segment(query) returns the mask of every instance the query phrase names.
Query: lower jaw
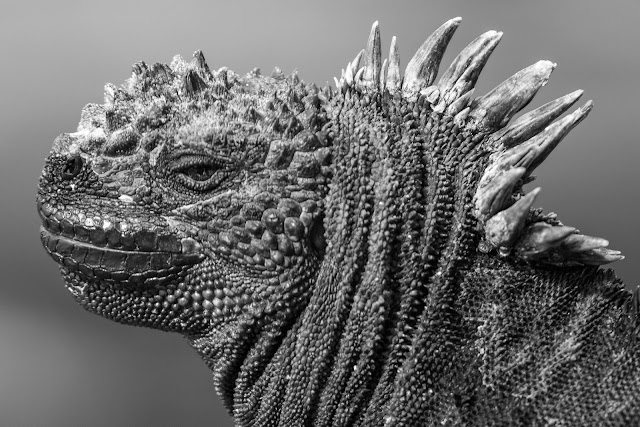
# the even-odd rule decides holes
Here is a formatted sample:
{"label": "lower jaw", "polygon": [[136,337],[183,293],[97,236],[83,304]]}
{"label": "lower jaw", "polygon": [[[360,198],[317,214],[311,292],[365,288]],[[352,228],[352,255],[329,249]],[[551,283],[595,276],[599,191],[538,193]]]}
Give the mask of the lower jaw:
{"label": "lower jaw", "polygon": [[[161,307],[157,308],[152,307],[148,304],[154,304],[153,296],[157,295],[158,289],[165,289],[164,284],[157,287],[136,287],[124,286],[120,283],[109,284],[100,279],[94,278],[89,280],[73,272],[69,272],[65,267],[61,267],[66,287],[78,304],[91,313],[115,322],[126,325],[146,327],[180,333],[197,333],[199,329],[195,325],[185,322],[184,315],[188,312],[181,307],[177,311]],[[190,313],[187,318],[196,320],[204,324],[203,315]]]}

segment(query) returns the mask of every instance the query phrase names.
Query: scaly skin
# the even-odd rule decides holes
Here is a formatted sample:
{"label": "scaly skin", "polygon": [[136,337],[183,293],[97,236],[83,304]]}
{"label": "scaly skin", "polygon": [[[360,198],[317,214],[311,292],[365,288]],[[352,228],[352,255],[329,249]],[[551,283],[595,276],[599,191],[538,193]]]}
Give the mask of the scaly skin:
{"label": "scaly skin", "polygon": [[523,70],[485,96],[473,99],[472,87],[502,33],[488,32],[472,42],[434,84],[443,51],[460,21],[453,18],[436,31],[418,51],[401,77],[394,38],[388,63],[381,64],[379,29],[374,23],[366,50],[347,66],[336,90],[307,85],[278,71],[266,78],[256,70],[243,77],[225,69],[211,72],[200,51],[189,64],[177,56],[170,65],[138,63],[121,89],[107,84],[104,105],[89,104],[84,108],[77,132],[58,136],[47,159],[38,190],[43,245],[60,266],[68,289],[86,310],[126,324],[182,333],[210,367],[219,393],[238,426],[514,425],[632,425],[640,423],[640,355],[637,290],[630,294],[612,272],[596,267],[623,257],[607,248],[607,240],[584,236],[531,206],[539,190],[523,193],[532,171],[591,108],[591,102],[555,122],[582,94],[576,91],[507,124],[547,80],[555,65],[545,60]]}

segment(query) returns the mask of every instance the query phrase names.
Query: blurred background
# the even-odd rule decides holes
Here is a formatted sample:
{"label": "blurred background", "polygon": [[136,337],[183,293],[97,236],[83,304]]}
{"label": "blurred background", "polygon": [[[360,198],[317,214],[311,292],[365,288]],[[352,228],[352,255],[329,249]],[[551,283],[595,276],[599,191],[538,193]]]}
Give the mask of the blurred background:
{"label": "blurred background", "polygon": [[276,64],[288,74],[296,68],[303,80],[320,84],[331,81],[365,44],[372,23],[379,19],[386,54],[392,35],[397,35],[403,67],[426,37],[445,20],[460,15],[464,19],[442,63],[445,67],[472,38],[489,29],[503,30],[506,34],[480,78],[476,94],[482,94],[515,72],[542,58],[559,63],[550,81],[533,102],[532,108],[579,88],[587,90],[583,100],[594,99],[596,109],[537,170],[538,184],[543,190],[536,203],[587,234],[605,237],[628,257],[612,266],[629,286],[639,284],[640,236],[638,222],[640,182],[638,128],[640,12],[638,0],[490,1],[353,1],[295,2],[129,1],[113,0],[109,2],[65,1],[4,2],[0,19],[0,184],[1,188],[0,301],[0,425],[91,426],[132,425],[233,425],[214,390],[210,372],[180,336],[118,325],[85,312],[65,291],[57,267],[40,247],[35,198],[37,178],[55,136],[75,130],[83,106],[88,102],[102,103],[105,82],[123,83],[136,60],[170,62],[174,53],[190,59],[194,50],[202,48],[211,68],[226,66],[242,74],[258,66],[268,75]]}

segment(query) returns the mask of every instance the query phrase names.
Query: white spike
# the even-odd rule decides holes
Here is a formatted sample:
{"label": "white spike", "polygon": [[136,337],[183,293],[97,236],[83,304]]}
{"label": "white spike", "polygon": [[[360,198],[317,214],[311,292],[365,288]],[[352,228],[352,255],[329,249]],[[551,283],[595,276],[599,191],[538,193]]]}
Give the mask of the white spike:
{"label": "white spike", "polygon": [[380,77],[379,86],[382,89],[386,88],[385,87],[386,79],[387,78],[388,60],[385,58],[381,67],[380,73]]}
{"label": "white spike", "polygon": [[490,56],[502,37],[503,33],[491,30],[478,37],[462,50],[450,66],[443,74],[438,83],[441,93],[446,94],[445,98],[448,103],[462,94],[473,88],[479,75]]}
{"label": "white spike", "polygon": [[352,65],[352,69],[354,73],[361,67],[361,61],[365,53],[365,49],[361,49],[363,50],[360,50],[351,63]]}
{"label": "white spike", "polygon": [[353,67],[351,62],[349,62],[345,70],[345,74],[344,78],[347,85],[350,86],[353,84],[354,74]]}
{"label": "white spike", "polygon": [[357,85],[363,85],[363,76],[365,72],[365,67],[361,67],[357,72],[354,77],[354,83]]}
{"label": "white spike", "polygon": [[514,115],[528,104],[540,88],[546,84],[556,64],[546,60],[542,60],[518,72],[494,88],[487,94],[475,100],[471,117],[481,128],[496,129],[504,127]]}
{"label": "white spike", "polygon": [[516,252],[519,257],[526,260],[531,260],[542,257],[544,253],[560,245],[565,238],[576,231],[574,227],[560,226],[553,226],[544,222],[538,222],[528,226],[522,236],[516,244]]}
{"label": "white spike", "polygon": [[402,86],[403,94],[408,97],[413,97],[419,90],[432,84],[435,79],[442,58],[449,42],[455,31],[461,22],[461,18],[457,17],[446,22],[428,37],[409,62],[405,71]]}
{"label": "white spike", "polygon": [[481,219],[488,218],[492,216],[502,209],[508,197],[510,197],[515,186],[525,173],[526,169],[522,167],[518,167],[503,171],[495,175],[490,179],[480,183],[476,191],[474,198],[477,217]]}
{"label": "white spike", "polygon": [[450,115],[455,115],[457,114],[468,106],[472,100],[473,95],[475,87],[473,88],[461,96],[457,99],[450,103],[445,112]]}
{"label": "white spike", "polygon": [[602,265],[621,260],[625,258],[620,251],[608,249],[609,248],[599,247],[601,248],[596,248],[582,252],[572,254],[570,259],[586,265]]}
{"label": "white spike", "polygon": [[372,26],[365,53],[364,62],[364,71],[362,79],[362,86],[374,88],[378,86],[380,79],[381,57],[381,51],[380,32],[377,20]]}
{"label": "white spike", "polygon": [[531,207],[540,191],[540,186],[522,197],[510,207],[497,213],[497,214],[488,219],[485,225],[485,237],[487,241],[495,247],[499,247],[503,246],[508,247],[512,245],[520,234],[524,226]]}
{"label": "white spike", "polygon": [[398,49],[395,35],[391,42],[389,57],[389,62],[387,74],[386,84],[386,88],[392,95],[399,90],[402,84],[402,78],[400,72],[400,61]]}

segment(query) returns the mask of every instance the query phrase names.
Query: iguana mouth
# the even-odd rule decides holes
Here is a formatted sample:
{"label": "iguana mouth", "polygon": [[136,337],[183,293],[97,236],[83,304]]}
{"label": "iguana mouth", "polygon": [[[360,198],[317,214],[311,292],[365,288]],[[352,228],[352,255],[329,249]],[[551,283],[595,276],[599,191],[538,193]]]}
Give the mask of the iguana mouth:
{"label": "iguana mouth", "polygon": [[[161,236],[149,231],[140,231],[127,236],[111,228],[105,231],[102,227],[86,227],[80,224],[73,225],[67,220],[60,221],[54,217],[46,214],[46,209],[39,209],[43,224],[40,229],[41,240],[45,248],[53,259],[68,270],[85,278],[115,283],[128,282],[134,284],[154,284],[174,280],[186,270],[204,259],[204,255],[197,250],[198,246],[192,238],[180,239],[174,236]],[[130,239],[131,244],[114,248],[114,241]],[[112,235],[110,242],[104,235]]]}

